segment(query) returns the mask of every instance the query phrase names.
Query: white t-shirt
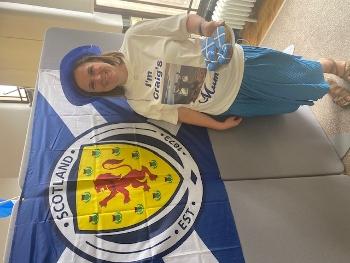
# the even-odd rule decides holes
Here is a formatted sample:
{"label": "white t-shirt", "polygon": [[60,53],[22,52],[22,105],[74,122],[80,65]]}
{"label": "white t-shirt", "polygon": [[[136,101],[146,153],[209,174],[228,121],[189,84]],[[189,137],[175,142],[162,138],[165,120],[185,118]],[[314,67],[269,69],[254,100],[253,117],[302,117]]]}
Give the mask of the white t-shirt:
{"label": "white t-shirt", "polygon": [[125,62],[128,72],[128,79],[125,85],[125,95],[130,106],[138,113],[148,118],[167,121],[174,124],[178,123],[178,107],[187,107],[194,110],[214,115],[218,115],[226,111],[233,102],[237,95],[243,78],[244,62],[243,48],[235,43],[232,58],[229,64],[222,66],[215,72],[207,71],[204,59],[201,53],[201,47],[199,38],[191,38],[186,28],[187,14],[183,14],[159,19],[142,21],[133,26],[126,32],[124,42],[120,50],[125,56]]}

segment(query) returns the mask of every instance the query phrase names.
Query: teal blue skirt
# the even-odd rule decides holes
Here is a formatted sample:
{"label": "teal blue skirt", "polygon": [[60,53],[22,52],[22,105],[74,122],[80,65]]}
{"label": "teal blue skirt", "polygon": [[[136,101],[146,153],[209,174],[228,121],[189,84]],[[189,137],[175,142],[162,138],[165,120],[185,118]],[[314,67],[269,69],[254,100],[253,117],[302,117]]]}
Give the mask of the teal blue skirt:
{"label": "teal blue skirt", "polygon": [[290,55],[282,52],[266,48],[247,46],[243,46],[245,59],[244,74],[241,86],[238,94],[235,100],[228,110],[221,115],[231,115],[247,117],[282,114],[295,111],[302,105],[313,105],[315,101],[319,99],[329,92],[329,84],[324,80],[322,67],[319,62],[307,60],[299,56]]}

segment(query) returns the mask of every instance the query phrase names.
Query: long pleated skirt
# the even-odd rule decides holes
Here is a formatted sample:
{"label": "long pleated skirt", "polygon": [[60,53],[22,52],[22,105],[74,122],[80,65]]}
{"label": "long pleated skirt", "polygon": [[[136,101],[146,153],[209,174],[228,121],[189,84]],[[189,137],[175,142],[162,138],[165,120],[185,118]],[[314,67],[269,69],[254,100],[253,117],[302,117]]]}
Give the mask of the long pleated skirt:
{"label": "long pleated skirt", "polygon": [[329,84],[324,80],[322,67],[320,63],[316,61],[306,60],[299,56],[290,55],[282,52],[266,48],[246,46],[243,46],[245,60],[244,75],[240,90],[235,100],[228,110],[221,115],[234,115],[243,117],[247,117],[282,114],[295,111],[302,105],[313,105],[314,101],[319,99],[329,92]]}

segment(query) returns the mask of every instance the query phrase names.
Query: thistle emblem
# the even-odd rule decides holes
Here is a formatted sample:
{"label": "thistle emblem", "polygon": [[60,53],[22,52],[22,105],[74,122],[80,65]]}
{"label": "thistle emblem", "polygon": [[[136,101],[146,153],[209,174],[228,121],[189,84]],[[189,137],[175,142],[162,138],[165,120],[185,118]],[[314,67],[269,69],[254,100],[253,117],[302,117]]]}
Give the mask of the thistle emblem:
{"label": "thistle emblem", "polygon": [[100,157],[101,153],[102,152],[98,149],[92,151],[92,156],[96,158]]}
{"label": "thistle emblem", "polygon": [[140,155],[138,151],[134,151],[133,153],[132,151],[132,158],[136,160],[140,158]]}
{"label": "thistle emblem", "polygon": [[93,224],[94,225],[96,225],[98,223],[99,219],[99,215],[96,213],[92,214],[94,215],[89,216],[89,222]]}
{"label": "thistle emblem", "polygon": [[173,179],[171,175],[169,173],[166,177],[165,175],[165,182],[170,183],[174,182],[173,181]]}
{"label": "thistle emblem", "polygon": [[156,191],[152,194],[153,199],[157,201],[159,201],[161,198],[161,192],[158,190]]}
{"label": "thistle emblem", "polygon": [[93,172],[93,169],[91,167],[87,167],[83,169],[83,174],[87,176],[91,176]]}
{"label": "thistle emblem", "polygon": [[116,148],[112,149],[112,154],[116,156],[120,155],[121,152],[119,147],[114,147]]}
{"label": "thistle emblem", "polygon": [[91,199],[91,194],[88,192],[86,192],[82,194],[81,199],[83,202],[88,203]]}
{"label": "thistle emblem", "polygon": [[135,213],[138,214],[142,214],[144,212],[144,208],[142,204],[138,204],[135,208]]}
{"label": "thistle emblem", "polygon": [[116,211],[114,215],[113,216],[113,221],[118,224],[122,222],[122,213],[120,211]]}
{"label": "thistle emblem", "polygon": [[149,163],[151,168],[155,169],[155,167],[156,169],[158,165],[156,160],[151,160]]}

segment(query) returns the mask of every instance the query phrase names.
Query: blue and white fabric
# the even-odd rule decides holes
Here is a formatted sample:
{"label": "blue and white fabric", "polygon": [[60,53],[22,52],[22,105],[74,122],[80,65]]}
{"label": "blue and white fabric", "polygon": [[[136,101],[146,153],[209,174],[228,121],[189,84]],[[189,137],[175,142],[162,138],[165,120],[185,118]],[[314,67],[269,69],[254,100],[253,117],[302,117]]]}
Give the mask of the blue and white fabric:
{"label": "blue and white fabric", "polygon": [[[81,103],[74,104],[74,94],[68,101],[62,89],[58,70],[41,70],[38,79],[38,87],[34,104],[27,148],[25,152],[26,160],[22,168],[23,174],[23,189],[14,220],[12,240],[9,245],[5,262],[18,263],[34,262],[38,263],[55,262],[69,263],[94,262],[157,262],[161,263],[196,262],[221,262],[243,263],[244,259],[233,216],[223,182],[220,178],[218,169],[206,129],[187,125],[171,129],[159,126],[134,113],[124,99],[112,98],[99,98]],[[157,213],[143,221],[131,225],[126,228],[112,231],[103,228],[103,222],[99,221],[105,214],[94,215],[86,214],[92,227],[89,231],[81,228],[78,218],[84,219],[84,215],[79,213],[79,208],[86,201],[92,202],[99,195],[107,196],[112,188],[99,192],[84,190],[80,199],[81,176],[89,176],[98,165],[98,161],[92,163],[90,169],[80,169],[84,162],[84,147],[102,146],[101,151],[93,154],[96,158],[103,152],[104,146],[116,143],[146,149],[150,156],[167,161],[173,169],[179,171],[178,187],[174,189],[174,194]],[[121,219],[119,208],[115,207],[110,217],[115,223],[116,229]],[[141,205],[130,211],[136,219],[144,210]],[[149,169],[156,172],[161,165],[151,161]],[[142,161],[139,154],[135,153],[134,171],[138,169],[137,160]],[[129,188],[131,203],[137,189]],[[118,193],[111,202],[122,200],[123,195]],[[146,177],[152,191],[152,179]],[[159,191],[154,191],[154,198],[160,197]],[[96,202],[91,208],[98,207],[100,203]],[[146,198],[148,191],[141,191]],[[112,154],[120,154],[115,148]],[[163,176],[160,171],[157,176]]]}
{"label": "blue and white fabric", "polygon": [[204,56],[207,68],[210,71],[214,71],[218,69],[222,65],[229,63],[230,59],[230,52],[232,55],[232,43],[227,43],[225,40],[226,35],[225,30],[225,26],[217,27],[215,31],[211,37],[206,37],[201,40],[201,47],[202,55]]}

